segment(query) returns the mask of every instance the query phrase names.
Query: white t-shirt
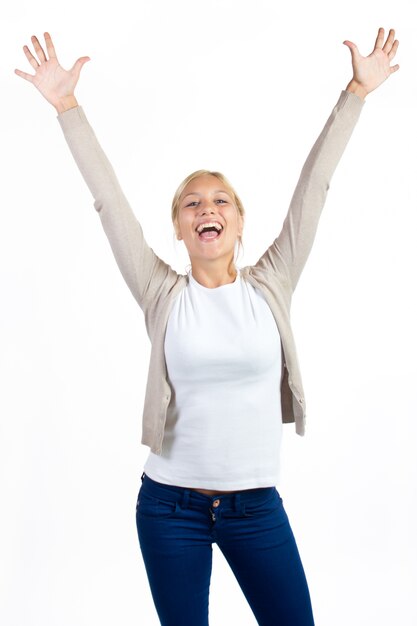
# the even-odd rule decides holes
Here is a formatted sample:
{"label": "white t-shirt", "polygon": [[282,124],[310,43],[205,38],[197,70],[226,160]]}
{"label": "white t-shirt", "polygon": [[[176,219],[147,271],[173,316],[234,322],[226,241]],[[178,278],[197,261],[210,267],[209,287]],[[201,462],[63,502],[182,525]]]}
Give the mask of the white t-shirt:
{"label": "white t-shirt", "polygon": [[165,355],[169,380],[173,390],[166,423],[161,455],[150,452],[144,467],[145,473],[156,481],[177,486],[224,490],[237,490],[276,485],[279,481],[282,423],[280,393],[281,365],[281,342],[277,326],[269,306],[260,292],[241,277],[239,270],[235,282],[215,288],[207,288],[196,281],[190,272],[188,286],[178,294],[169,316],[165,339]]}

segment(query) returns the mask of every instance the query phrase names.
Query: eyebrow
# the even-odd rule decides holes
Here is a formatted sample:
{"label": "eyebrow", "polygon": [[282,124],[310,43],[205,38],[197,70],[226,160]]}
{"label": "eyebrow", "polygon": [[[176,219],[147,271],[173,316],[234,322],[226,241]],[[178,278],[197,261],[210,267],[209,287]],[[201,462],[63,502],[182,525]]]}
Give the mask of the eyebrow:
{"label": "eyebrow", "polygon": [[[218,193],[224,193],[230,196],[230,195],[227,191],[220,189],[216,190],[214,190],[213,194]],[[191,192],[185,195],[183,199],[184,199],[190,195],[195,195],[200,196],[202,195],[198,192]]]}

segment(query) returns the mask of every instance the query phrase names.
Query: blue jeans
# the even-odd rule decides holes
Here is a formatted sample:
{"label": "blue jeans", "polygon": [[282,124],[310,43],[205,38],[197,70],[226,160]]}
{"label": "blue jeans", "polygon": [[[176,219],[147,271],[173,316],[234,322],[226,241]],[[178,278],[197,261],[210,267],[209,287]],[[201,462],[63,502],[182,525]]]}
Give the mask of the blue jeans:
{"label": "blue jeans", "polygon": [[190,489],[156,482],[143,473],[136,508],[136,518],[139,542],[155,607],[162,626],[208,626],[209,589],[212,565],[212,543],[216,543],[228,562],[260,626],[314,626],[311,602],[307,582],[293,533],[280,495],[275,487],[259,488],[209,496]]}

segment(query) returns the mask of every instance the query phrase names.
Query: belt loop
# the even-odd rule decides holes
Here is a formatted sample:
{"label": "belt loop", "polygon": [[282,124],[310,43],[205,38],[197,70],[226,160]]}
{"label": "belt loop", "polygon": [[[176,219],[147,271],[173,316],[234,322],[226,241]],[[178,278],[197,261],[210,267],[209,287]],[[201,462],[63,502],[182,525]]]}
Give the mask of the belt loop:
{"label": "belt loop", "polygon": [[235,506],[235,510],[240,512],[241,510],[241,500],[240,493],[236,493],[235,496],[235,503],[234,501]]}
{"label": "belt loop", "polygon": [[141,481],[143,482],[145,474],[145,472],[143,472],[141,476]]}
{"label": "belt loop", "polygon": [[188,508],[189,497],[190,495],[190,490],[186,488],[185,488],[183,492],[183,494],[181,504],[181,508],[186,509],[184,508]]}

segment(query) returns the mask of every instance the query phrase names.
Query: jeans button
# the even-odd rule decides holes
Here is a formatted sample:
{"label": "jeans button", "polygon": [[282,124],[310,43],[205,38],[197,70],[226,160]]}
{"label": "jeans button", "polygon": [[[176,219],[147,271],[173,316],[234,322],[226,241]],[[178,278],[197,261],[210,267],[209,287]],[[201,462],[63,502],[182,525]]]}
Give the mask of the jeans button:
{"label": "jeans button", "polygon": [[220,502],[220,501],[221,500],[217,499],[213,501],[213,507],[215,507],[215,508],[219,506]]}

